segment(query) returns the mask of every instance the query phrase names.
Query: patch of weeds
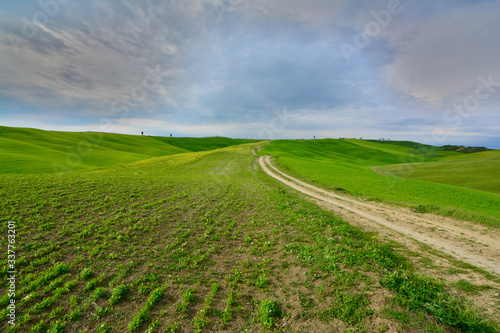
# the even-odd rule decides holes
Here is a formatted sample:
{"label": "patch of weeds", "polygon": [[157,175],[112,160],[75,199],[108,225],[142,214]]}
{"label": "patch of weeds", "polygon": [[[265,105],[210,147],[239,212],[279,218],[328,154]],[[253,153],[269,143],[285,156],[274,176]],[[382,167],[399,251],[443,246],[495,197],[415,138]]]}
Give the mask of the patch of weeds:
{"label": "patch of weeds", "polygon": [[141,308],[131,321],[129,325],[129,332],[135,332],[141,325],[144,322],[148,319],[150,315],[150,311],[153,307],[155,305],[160,301],[163,295],[164,291],[164,287],[160,287],[152,291],[144,307]]}
{"label": "patch of weeds", "polygon": [[269,280],[266,275],[265,272],[262,272],[256,279],[255,284],[254,282],[255,286],[256,286],[260,288],[265,288],[268,286],[269,282]]}
{"label": "patch of weeds", "polygon": [[227,280],[230,287],[234,289],[236,288],[236,284],[241,281],[242,276],[242,272],[236,268],[231,272],[233,273],[232,276],[228,275]]}
{"label": "patch of weeds", "polygon": [[227,296],[226,299],[226,306],[222,312],[221,325],[224,328],[232,318],[232,312],[231,308],[235,303],[234,299],[234,295],[232,291],[230,291]]}
{"label": "patch of weeds", "polygon": [[51,323],[47,332],[48,333],[59,333],[63,332],[65,325],[66,327],[66,322],[64,321],[58,320],[56,321]]}
{"label": "patch of weeds", "polygon": [[29,333],[34,333],[45,332],[47,327],[42,319],[40,322],[34,325],[30,328]]}
{"label": "patch of weeds", "polygon": [[341,291],[335,293],[330,308],[319,313],[320,319],[328,322],[328,317],[334,317],[352,325],[358,325],[362,323],[363,319],[372,315],[374,310],[369,309],[369,300],[365,294],[357,294],[350,292],[339,292]]}
{"label": "patch of weeds", "polygon": [[42,302],[37,303],[27,310],[27,313],[32,314],[36,314],[40,312],[45,309],[47,309],[51,307],[54,302],[55,304],[56,299],[53,297],[48,297],[41,301]]}
{"label": "patch of weeds", "polygon": [[448,267],[446,271],[448,275],[449,274],[453,275],[462,274],[466,274],[467,272],[467,270],[462,269],[455,267]]}
{"label": "patch of weeds", "polygon": [[156,328],[159,328],[161,323],[159,318],[160,318],[165,315],[166,310],[164,308],[159,314],[156,319],[152,321],[146,330],[145,333],[153,333]]}
{"label": "patch of weeds", "polygon": [[208,322],[207,315],[211,309],[211,304],[215,295],[219,288],[219,284],[217,283],[213,283],[211,287],[211,291],[210,296],[204,299],[204,305],[202,309],[198,315],[193,319],[193,325],[196,333],[202,332],[204,327],[208,325]]}
{"label": "patch of weeds", "polygon": [[438,212],[440,209],[440,207],[436,205],[424,205],[420,204],[412,208],[412,211],[419,213],[425,213]]}
{"label": "patch of weeds", "polygon": [[58,308],[54,308],[51,312],[49,316],[50,319],[53,319],[57,317],[57,316],[63,312],[64,308],[62,307],[56,307]]}
{"label": "patch of weeds", "polygon": [[388,274],[385,278],[380,280],[380,284],[397,293],[395,300],[401,306],[406,307],[412,310],[424,310],[435,318],[438,322],[455,328],[465,332],[481,332],[490,333],[497,332],[498,324],[486,319],[478,310],[474,308],[467,302],[454,296],[446,291],[443,284],[433,278],[419,275],[409,272],[403,272],[398,271]]}
{"label": "patch of weeds", "polygon": [[112,305],[113,305],[119,302],[126,294],[128,290],[126,286],[124,285],[119,285],[111,292],[111,296],[109,300],[109,304]]}
{"label": "patch of weeds", "polygon": [[207,325],[208,325],[208,321],[206,317],[203,315],[199,314],[193,319],[193,323],[194,331],[197,333],[198,333],[202,332],[204,327]]}
{"label": "patch of weeds", "polygon": [[67,316],[66,317],[68,320],[76,322],[80,320],[83,316],[82,308],[78,307],[69,312]]}
{"label": "patch of weeds", "polygon": [[170,324],[166,327],[165,328],[165,332],[168,333],[176,333],[180,325],[180,323],[179,322],[175,322]]}
{"label": "patch of weeds", "polygon": [[321,286],[316,287],[317,293],[320,298],[321,298],[320,301],[322,300],[325,295],[326,291],[326,285],[325,281],[322,281],[320,285]]}
{"label": "patch of weeds", "polygon": [[152,287],[149,285],[142,283],[138,286],[137,290],[139,295],[145,295],[150,291]]}
{"label": "patch of weeds", "polygon": [[111,307],[100,307],[98,305],[93,315],[95,319],[100,319],[111,313],[112,309]]}
{"label": "patch of weeds", "polygon": [[389,327],[386,323],[382,322],[383,323],[379,323],[376,328],[377,332],[382,333],[386,332],[389,328]]}
{"label": "patch of weeds", "polygon": [[134,332],[139,328],[141,324],[149,318],[149,309],[145,308],[141,308],[138,312],[133,318],[128,327],[129,332]]}
{"label": "patch of weeds", "polygon": [[382,312],[388,319],[392,319],[399,322],[401,326],[402,331],[414,331],[415,329],[421,332],[425,332],[442,333],[448,332],[434,320],[432,316],[430,316],[423,311],[411,311],[407,309],[399,308],[385,307]]}
{"label": "patch of weeds", "polygon": [[98,327],[97,332],[100,333],[110,333],[112,332],[112,328],[106,323],[104,323]]}
{"label": "patch of weeds", "polygon": [[194,303],[194,294],[196,290],[195,288],[187,288],[182,294],[182,300],[179,304],[178,302],[177,309],[176,307],[177,312],[183,313],[187,311],[187,309],[188,305]]}
{"label": "patch of weeds", "polygon": [[452,284],[453,286],[459,290],[463,291],[470,294],[477,294],[482,291],[487,290],[492,288],[491,286],[485,285],[475,285],[465,280],[462,279]]}
{"label": "patch of weeds", "polygon": [[102,274],[97,277],[88,281],[85,287],[84,286],[84,291],[89,291],[93,289],[105,279],[105,274]]}
{"label": "patch of weeds", "polygon": [[315,303],[314,299],[302,294],[299,294],[299,298],[301,306],[305,309],[310,309],[310,308],[314,307]]}
{"label": "patch of weeds", "polygon": [[91,278],[94,274],[94,272],[89,268],[84,268],[80,274],[80,278],[84,280],[87,280]]}
{"label": "patch of weeds", "polygon": [[427,266],[432,264],[434,261],[433,259],[426,257],[421,257],[417,260],[423,264],[427,265]]}
{"label": "patch of weeds", "polygon": [[72,308],[77,307],[78,303],[78,297],[75,295],[73,295],[69,297],[69,302]]}
{"label": "patch of weeds", "polygon": [[274,326],[276,319],[282,317],[282,310],[279,302],[274,300],[269,299],[265,299],[260,302],[259,307],[259,314],[260,320],[265,330],[269,330]]}
{"label": "patch of weeds", "polygon": [[107,289],[102,287],[98,287],[92,294],[90,297],[92,301],[96,301],[100,298],[105,298],[109,297],[110,294]]}

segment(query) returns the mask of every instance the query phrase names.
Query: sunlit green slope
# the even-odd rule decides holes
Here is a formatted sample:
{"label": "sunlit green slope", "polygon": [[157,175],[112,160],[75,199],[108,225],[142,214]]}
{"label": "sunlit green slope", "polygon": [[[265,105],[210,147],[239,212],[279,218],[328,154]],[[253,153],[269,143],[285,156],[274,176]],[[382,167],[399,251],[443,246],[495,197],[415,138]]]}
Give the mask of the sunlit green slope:
{"label": "sunlit green slope", "polygon": [[101,167],[147,159],[151,158],[195,151],[210,150],[248,142],[251,140],[238,140],[226,138],[169,138],[90,132],[70,132],[48,131],[25,128],[14,128],[0,126],[0,174],[13,173],[40,173],[81,170],[96,167]]}
{"label": "sunlit green slope", "polygon": [[447,184],[470,188],[500,194],[500,151],[488,151],[472,154],[461,154],[462,156],[450,158],[442,159],[436,162],[417,163],[398,165],[392,165],[377,167],[376,170],[382,174]]}

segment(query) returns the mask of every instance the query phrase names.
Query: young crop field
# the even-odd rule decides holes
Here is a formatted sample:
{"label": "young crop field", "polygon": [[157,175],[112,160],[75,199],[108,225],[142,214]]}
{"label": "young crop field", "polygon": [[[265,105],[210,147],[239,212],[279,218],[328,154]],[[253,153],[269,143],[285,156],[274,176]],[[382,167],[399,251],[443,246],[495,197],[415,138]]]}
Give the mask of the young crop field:
{"label": "young crop field", "polygon": [[[489,287],[464,281],[453,285],[419,273],[419,267],[394,244],[383,242],[373,233],[364,232],[301,197],[263,172],[257,164],[257,148],[261,142],[214,150],[171,155],[93,169],[60,173],[4,174],[0,179],[0,210],[2,242],[6,245],[8,232],[15,223],[15,296],[11,298],[7,290],[12,288],[6,251],[1,259],[1,317],[0,332],[307,332],[331,331],[348,332],[498,332],[498,324],[469,302],[471,298]],[[328,167],[357,181],[367,181],[366,188],[373,183],[363,164],[374,165],[378,160],[391,165],[405,152],[368,157],[354,143],[349,146],[359,165],[350,169],[347,156],[337,162],[329,161],[327,144],[321,157],[311,148],[303,149],[294,142],[277,154],[280,142],[273,142],[262,150],[280,155],[279,161],[291,170],[303,171],[317,158],[316,173],[303,173],[306,178],[314,178]],[[10,325],[6,319],[13,299],[15,306],[15,325]],[[345,189],[354,193],[358,190],[345,181]],[[309,157],[299,157],[304,151]]]}
{"label": "young crop field", "polygon": [[[279,166],[302,179],[340,192],[373,200],[411,207],[422,212],[431,212],[478,222],[493,227],[500,227],[500,173],[500,153],[496,151],[471,154],[463,154],[444,150],[440,148],[408,142],[378,142],[359,140],[339,140],[327,139],[302,141],[284,140],[275,140],[263,148],[260,154],[269,154],[277,158],[276,162]],[[394,175],[402,177],[387,176],[388,174]]]}

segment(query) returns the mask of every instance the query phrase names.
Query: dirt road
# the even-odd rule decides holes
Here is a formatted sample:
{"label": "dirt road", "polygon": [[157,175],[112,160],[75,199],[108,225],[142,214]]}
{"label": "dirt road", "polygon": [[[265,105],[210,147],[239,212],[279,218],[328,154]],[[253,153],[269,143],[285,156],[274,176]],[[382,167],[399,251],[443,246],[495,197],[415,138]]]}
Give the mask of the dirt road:
{"label": "dirt road", "polygon": [[380,235],[404,244],[410,248],[415,248],[420,246],[418,242],[423,243],[443,253],[492,273],[500,276],[500,232],[477,224],[436,215],[416,213],[407,208],[388,205],[380,203],[364,201],[358,198],[327,191],[299,180],[279,170],[273,165],[269,156],[263,156],[259,158],[259,163],[266,173],[283,183],[307,195],[311,200],[341,216],[346,220],[367,230],[377,231]]}

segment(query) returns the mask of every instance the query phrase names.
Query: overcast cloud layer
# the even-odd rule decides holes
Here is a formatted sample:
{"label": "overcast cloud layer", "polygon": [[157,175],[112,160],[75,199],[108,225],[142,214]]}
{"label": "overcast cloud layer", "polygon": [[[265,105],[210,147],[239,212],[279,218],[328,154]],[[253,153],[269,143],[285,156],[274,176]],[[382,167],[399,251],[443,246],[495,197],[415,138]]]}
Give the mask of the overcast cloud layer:
{"label": "overcast cloud layer", "polygon": [[64,0],[18,1],[7,0],[0,2],[0,125],[76,131],[90,130],[137,134],[142,131],[150,135],[201,136],[221,135],[233,137],[272,138],[352,137],[404,139],[438,145],[451,144],[482,145],[500,149],[500,44],[498,34],[500,30],[500,1],[340,1],[318,0],[96,1]]}

